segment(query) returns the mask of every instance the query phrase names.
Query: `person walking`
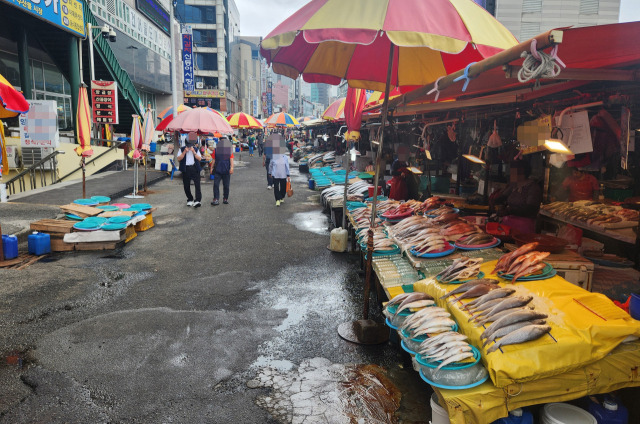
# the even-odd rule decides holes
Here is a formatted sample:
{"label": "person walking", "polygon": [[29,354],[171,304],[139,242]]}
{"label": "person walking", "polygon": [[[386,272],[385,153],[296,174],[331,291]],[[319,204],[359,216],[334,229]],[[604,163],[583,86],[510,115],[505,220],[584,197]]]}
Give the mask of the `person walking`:
{"label": "person walking", "polygon": [[272,176],[274,184],[274,193],[276,201],[276,206],[280,206],[284,202],[284,198],[286,194],[286,185],[289,180],[290,182],[289,161],[288,155],[280,154],[274,154],[269,166],[269,174]]}
{"label": "person walking", "polygon": [[257,139],[258,151],[259,156],[262,156],[264,152],[264,134],[261,130],[257,135]]}
{"label": "person walking", "polygon": [[214,206],[219,205],[220,192],[219,187],[221,179],[223,183],[223,204],[229,204],[230,176],[234,171],[234,155],[232,151],[232,144],[226,136],[223,136],[218,143],[216,148],[212,156],[214,174],[213,195],[213,200],[210,205]]}
{"label": "person walking", "polygon": [[[194,132],[190,132],[184,147],[180,148],[179,155],[176,157],[179,162],[179,169],[182,175],[184,191],[187,197],[187,206],[191,206],[196,208],[201,206],[201,196],[200,177],[201,167],[200,163],[201,157],[197,145],[197,134]],[[195,187],[195,201],[191,191],[190,184],[193,179]]]}
{"label": "person walking", "polygon": [[250,133],[247,139],[249,148],[250,157],[253,157],[254,155],[255,139],[255,135],[254,137],[253,133]]}

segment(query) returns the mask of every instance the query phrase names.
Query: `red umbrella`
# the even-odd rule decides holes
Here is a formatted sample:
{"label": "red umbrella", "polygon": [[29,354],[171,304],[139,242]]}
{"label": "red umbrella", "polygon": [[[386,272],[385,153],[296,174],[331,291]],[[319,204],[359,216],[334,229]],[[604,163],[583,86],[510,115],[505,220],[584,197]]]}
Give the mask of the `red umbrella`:
{"label": "red umbrella", "polygon": [[178,131],[183,133],[190,132],[196,132],[200,134],[211,134],[217,132],[224,134],[233,134],[234,130],[225,118],[218,114],[205,108],[196,108],[184,112],[179,115],[167,126],[167,130],[172,131]]}
{"label": "red umbrella", "polygon": [[29,109],[29,104],[21,92],[19,92],[0,74],[0,118],[5,118],[14,117],[21,113],[26,113]]}
{"label": "red umbrella", "polygon": [[356,140],[360,138],[360,131],[362,120],[362,114],[366,99],[366,92],[362,89],[356,89],[349,87],[347,91],[347,95],[345,105],[345,117],[348,133],[344,136],[348,140]]}

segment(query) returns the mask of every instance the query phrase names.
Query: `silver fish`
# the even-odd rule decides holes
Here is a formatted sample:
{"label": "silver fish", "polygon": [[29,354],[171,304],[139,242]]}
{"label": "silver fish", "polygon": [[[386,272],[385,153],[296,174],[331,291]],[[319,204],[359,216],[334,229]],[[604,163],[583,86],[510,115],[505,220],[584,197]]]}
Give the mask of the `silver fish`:
{"label": "silver fish", "polygon": [[526,309],[513,312],[500,318],[495,321],[485,330],[481,336],[481,338],[487,338],[491,336],[494,332],[501,328],[518,322],[525,321],[529,321],[537,319],[543,319],[548,317],[547,315],[533,310],[528,310]]}
{"label": "silver fish", "polygon": [[433,362],[447,359],[449,357],[460,354],[466,352],[471,352],[472,350],[471,346],[467,345],[465,346],[461,346],[452,348],[444,351],[436,355],[427,356],[425,357],[429,362]]}
{"label": "silver fish", "polygon": [[445,343],[456,340],[466,340],[468,336],[452,331],[447,331],[449,332],[444,332],[440,334],[436,335],[425,340],[420,344],[420,350],[429,348],[429,347],[440,344]]}
{"label": "silver fish", "polygon": [[455,298],[449,300],[450,303],[452,303],[463,299],[477,297],[481,296],[488,293],[490,291],[499,287],[493,284],[478,284],[461,294]]}
{"label": "silver fish", "polygon": [[514,312],[532,310],[529,308],[518,307],[518,308],[507,309],[500,312],[491,316],[485,317],[480,317],[476,322],[476,327],[479,327],[489,322],[496,321],[501,318]]}
{"label": "silver fish", "polygon": [[422,308],[435,305],[435,301],[430,299],[422,299],[424,300],[420,300],[405,304],[404,304],[397,308],[397,310],[394,316],[398,315],[400,312],[406,309],[417,308]]}
{"label": "silver fish", "polygon": [[470,289],[477,285],[482,284],[498,284],[498,280],[492,279],[475,279],[461,284],[456,288],[445,295],[441,296],[440,299],[444,299],[448,297],[456,294],[465,292]]}
{"label": "silver fish", "polygon": [[409,296],[414,294],[413,292],[411,293],[402,293],[394,297],[387,303],[386,307],[388,308],[395,305],[399,304]]}
{"label": "silver fish", "polygon": [[529,325],[516,330],[506,335],[487,350],[487,354],[493,352],[503,346],[523,343],[529,341],[535,340],[550,332],[551,327],[547,325]]}
{"label": "silver fish", "polygon": [[502,328],[496,331],[488,338],[483,342],[483,347],[492,342],[496,339],[504,336],[520,328],[530,325],[542,325],[547,322],[543,319],[539,319],[541,320],[525,321],[516,323]]}
{"label": "silver fish", "polygon": [[398,309],[402,308],[405,305],[416,301],[423,300],[433,300],[433,297],[426,293],[422,292],[415,292],[405,298],[402,301],[399,306]]}

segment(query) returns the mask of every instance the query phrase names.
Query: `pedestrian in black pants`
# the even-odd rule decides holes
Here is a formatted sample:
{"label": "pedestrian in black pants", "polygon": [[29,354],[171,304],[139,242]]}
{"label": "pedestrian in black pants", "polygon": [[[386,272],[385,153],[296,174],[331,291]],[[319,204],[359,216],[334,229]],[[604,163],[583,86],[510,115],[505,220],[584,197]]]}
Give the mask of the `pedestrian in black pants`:
{"label": "pedestrian in black pants", "polygon": [[220,205],[219,204],[220,193],[219,186],[221,180],[223,183],[223,204],[229,204],[230,178],[234,171],[234,156],[232,152],[231,144],[227,137],[222,137],[212,155],[214,175],[214,182],[213,187],[214,197],[211,203],[212,206]]}
{"label": "pedestrian in black pants", "polygon": [[[200,163],[201,157],[197,149],[193,143],[196,137],[195,133],[190,133],[186,146],[181,148],[177,159],[179,162],[179,169],[182,174],[184,191],[187,197],[187,206],[200,207],[201,205],[201,200],[200,175],[201,167]],[[191,191],[190,186],[192,179],[195,186],[195,201]]]}
{"label": "pedestrian in black pants", "polygon": [[274,194],[276,202],[276,206],[280,206],[284,201],[286,194],[286,184],[290,177],[288,156],[281,154],[274,154],[269,166],[269,174],[272,176],[274,184]]}

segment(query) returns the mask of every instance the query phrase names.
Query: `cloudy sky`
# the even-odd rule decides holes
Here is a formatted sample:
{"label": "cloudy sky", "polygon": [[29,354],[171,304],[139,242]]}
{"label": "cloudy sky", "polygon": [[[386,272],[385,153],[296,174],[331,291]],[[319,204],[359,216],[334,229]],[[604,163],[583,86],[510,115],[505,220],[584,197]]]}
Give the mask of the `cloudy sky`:
{"label": "cloudy sky", "polygon": [[[302,6],[308,2],[308,0],[235,0],[240,13],[241,35],[248,36],[265,36],[281,22],[295,12]],[[621,22],[634,21],[640,21],[640,2],[637,0],[622,0],[620,18]]]}

